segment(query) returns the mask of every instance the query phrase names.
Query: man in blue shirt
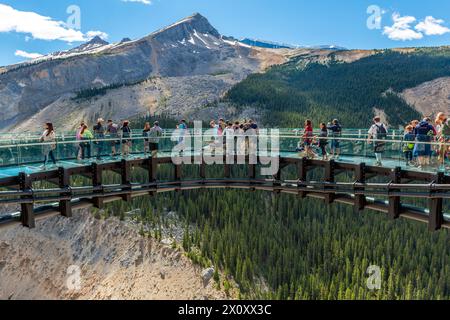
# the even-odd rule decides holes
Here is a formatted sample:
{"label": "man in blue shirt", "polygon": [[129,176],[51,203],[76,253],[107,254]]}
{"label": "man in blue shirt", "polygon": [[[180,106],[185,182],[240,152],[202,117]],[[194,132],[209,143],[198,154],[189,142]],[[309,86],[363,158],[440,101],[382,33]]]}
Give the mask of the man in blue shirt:
{"label": "man in blue shirt", "polygon": [[336,119],[332,121],[334,122],[328,124],[327,128],[330,132],[331,144],[331,159],[339,160],[340,154],[340,141],[336,138],[341,137],[342,133],[342,128],[337,119]]}

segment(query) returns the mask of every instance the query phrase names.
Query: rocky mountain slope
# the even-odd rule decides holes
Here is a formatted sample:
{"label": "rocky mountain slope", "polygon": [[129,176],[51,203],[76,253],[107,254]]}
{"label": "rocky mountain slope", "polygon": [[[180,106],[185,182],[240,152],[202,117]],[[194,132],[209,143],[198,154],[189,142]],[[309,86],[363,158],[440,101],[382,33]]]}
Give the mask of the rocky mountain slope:
{"label": "rocky mountain slope", "polygon": [[406,101],[422,114],[427,116],[434,114],[439,111],[446,112],[450,115],[450,77],[444,77],[423,83],[416,87],[407,89],[402,92],[401,95]]}
{"label": "rocky mountain slope", "polygon": [[[327,48],[286,48],[274,49],[252,46],[222,35],[201,14],[196,14],[138,40],[125,39],[118,43],[110,44],[97,37],[87,43],[66,52],[59,52],[24,63],[0,68],[0,130],[31,131],[39,130],[44,122],[52,121],[60,131],[75,129],[82,120],[92,123],[100,116],[117,120],[148,114],[163,114],[176,118],[193,118],[207,120],[220,116],[241,117],[259,117],[251,114],[253,105],[241,104],[239,109],[216,102],[222,99],[229,90],[252,74],[263,72],[272,66],[295,60],[297,70],[302,71],[315,64],[330,66],[343,63],[351,65],[362,59],[383,55],[388,51],[380,50],[331,50]],[[427,113],[437,108],[425,106],[431,103],[442,109],[447,105],[446,95],[448,86],[442,86],[442,80],[435,87],[433,82],[413,90],[417,85],[437,78],[427,77],[421,82],[417,74],[415,84],[405,88],[402,97],[421,113]],[[447,54],[445,49],[428,50],[411,48],[407,49],[394,49],[390,51],[405,56],[405,60],[419,52],[424,55]],[[386,74],[382,77],[392,78],[392,74]],[[366,106],[371,110],[377,106]]]}
{"label": "rocky mountain slope", "polygon": [[[138,40],[109,44],[98,39],[72,50],[47,56],[28,62],[2,68],[0,74],[0,128],[4,129],[14,127],[20,123],[33,127],[42,123],[25,122],[34,116],[37,121],[46,120],[56,122],[70,113],[89,115],[101,112],[120,118],[122,114],[116,110],[136,108],[135,113],[169,107],[158,101],[168,99],[166,90],[154,90],[144,85],[131,90],[149,92],[146,98],[136,104],[133,93],[126,90],[122,92],[119,106],[115,107],[108,102],[79,101],[72,103],[72,99],[78,92],[88,89],[126,84],[129,89],[156,76],[165,79],[172,79],[161,85],[169,87],[169,91],[175,92],[181,87],[186,91],[200,91],[205,93],[186,102],[180,109],[199,107],[207,101],[219,98],[231,85],[240,81],[251,73],[258,72],[271,65],[286,62],[286,57],[275,51],[266,51],[260,48],[254,48],[222,37],[201,14],[196,14]],[[169,105],[179,113],[179,105]],[[202,88],[208,82],[212,82],[211,88]],[[176,96],[173,100],[184,100],[185,97]],[[82,117],[78,115],[78,119],[70,119],[76,122]],[[202,81],[196,81],[199,77],[204,77]]]}
{"label": "rocky mountain slope", "polygon": [[147,299],[226,299],[226,294],[214,288],[214,280],[205,284],[201,269],[193,265],[180,251],[147,238],[141,237],[135,229],[115,219],[96,220],[90,212],[79,212],[71,219],[56,217],[40,222],[34,230],[17,227],[1,230],[0,235],[0,299],[130,299],[134,300]]}

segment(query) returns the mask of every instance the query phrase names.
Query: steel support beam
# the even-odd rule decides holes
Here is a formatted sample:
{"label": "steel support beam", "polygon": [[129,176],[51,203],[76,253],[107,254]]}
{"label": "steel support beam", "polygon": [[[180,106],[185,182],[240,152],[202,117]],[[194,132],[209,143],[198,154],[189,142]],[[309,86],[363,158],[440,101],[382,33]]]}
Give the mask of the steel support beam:
{"label": "steel support beam", "polygon": [[[22,225],[29,228],[35,228],[35,217],[34,212],[33,203],[21,203],[21,215],[20,217]],[[30,192],[32,191],[32,182],[29,176],[26,173],[22,172],[19,175],[19,183],[21,191]],[[33,200],[33,196],[22,196],[21,199]]]}
{"label": "steel support beam", "polygon": [[[157,181],[158,161],[158,159],[154,157],[151,157],[147,159],[147,163],[146,167],[148,171],[148,177],[149,183],[156,183]],[[154,196],[156,193],[157,192],[151,191],[148,193],[152,196]],[[157,189],[157,187],[154,188]]]}
{"label": "steel support beam", "polygon": [[[131,186],[131,168],[130,164],[127,160],[123,159],[121,162],[121,177],[122,185],[126,185],[127,187],[123,190],[126,191],[131,191],[132,187]],[[122,194],[122,199],[127,202],[130,202],[132,198],[130,194]]]}
{"label": "steel support beam", "polygon": [[[391,219],[397,219],[400,217],[401,203],[401,198],[398,196],[389,196],[389,199],[388,214]],[[402,175],[402,171],[401,167],[396,167],[396,168],[392,170],[390,177],[391,181],[391,183],[399,184],[401,183]],[[398,192],[401,190],[395,189],[391,190],[388,191],[392,192]]]}
{"label": "steel support beam", "polygon": [[[59,169],[58,167],[59,183],[59,188],[64,189],[70,189],[70,175],[67,169],[60,167]],[[69,218],[72,217],[72,210],[71,201],[69,200],[60,200],[59,204],[59,208],[62,216]],[[71,196],[71,192],[69,192],[61,194],[63,196]]]}
{"label": "steel support beam", "polygon": [[[443,199],[436,196],[436,192],[432,191],[430,192],[429,209],[429,231],[435,231],[440,230],[444,221],[443,212]],[[434,182],[438,184],[443,184],[445,181],[445,176],[443,172],[438,173]]]}
{"label": "steel support beam", "polygon": [[[182,164],[176,165],[175,163],[174,168],[174,179],[177,183],[177,184],[180,188],[182,184]],[[178,189],[177,191],[179,191]]]}
{"label": "steel support beam", "polygon": [[280,166],[278,171],[273,177],[275,181],[274,181],[273,185],[275,189],[274,190],[275,193],[277,194],[281,193],[281,190],[279,189],[277,189],[277,187],[279,188],[281,187],[282,169],[282,163],[280,163]]}
{"label": "steel support beam", "polygon": [[[325,171],[324,178],[325,182],[330,183],[334,183],[335,181],[335,160],[331,160],[325,163]],[[325,201],[328,205],[333,203],[335,198],[335,194],[334,191],[331,191],[325,194]],[[325,190],[329,189],[329,188],[325,186],[324,188]]]}
{"label": "steel support beam", "polygon": [[[91,168],[92,172],[92,181],[93,187],[98,187],[102,186],[103,182],[103,171],[102,166],[96,163],[93,163]],[[93,199],[92,197],[92,202],[95,208],[101,209],[104,207],[103,198],[101,197],[94,197]],[[100,191],[94,191],[94,193],[103,193]]]}
{"label": "steel support beam", "polygon": [[[249,162],[248,167],[248,175],[249,183],[252,184],[254,183],[251,181],[256,179],[256,165]],[[255,191],[255,188],[251,188],[250,191]]]}
{"label": "steel support beam", "polygon": [[[302,187],[302,183],[307,181],[308,163],[308,159],[304,157],[305,158],[300,159],[300,160],[297,164],[298,182],[298,186],[301,187]],[[307,192],[305,191],[300,191],[299,194],[300,197],[304,199],[307,195]]]}
{"label": "steel support beam", "polygon": [[[361,163],[356,167],[355,172],[355,181],[358,183],[365,183],[366,181],[366,167],[365,163]],[[355,211],[359,212],[363,210],[365,210],[364,209],[366,205],[366,197],[363,195],[358,195],[355,193]],[[355,187],[355,192],[357,191],[364,191],[364,187]]]}

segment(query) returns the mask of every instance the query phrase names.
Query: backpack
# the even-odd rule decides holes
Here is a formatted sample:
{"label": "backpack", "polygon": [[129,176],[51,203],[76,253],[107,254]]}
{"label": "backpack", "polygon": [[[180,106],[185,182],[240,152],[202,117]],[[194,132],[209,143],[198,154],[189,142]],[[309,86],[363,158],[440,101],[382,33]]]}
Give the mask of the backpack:
{"label": "backpack", "polygon": [[380,126],[376,125],[377,129],[377,139],[379,140],[383,140],[387,139],[387,131],[384,125],[382,123]]}
{"label": "backpack", "polygon": [[153,127],[147,134],[148,139],[149,137],[149,142],[154,143],[159,143],[159,137],[163,136],[162,135],[162,130],[158,127],[159,128]]}
{"label": "backpack", "polygon": [[342,127],[338,124],[337,124],[333,126],[331,130],[332,132],[332,137],[341,137],[342,131]]}

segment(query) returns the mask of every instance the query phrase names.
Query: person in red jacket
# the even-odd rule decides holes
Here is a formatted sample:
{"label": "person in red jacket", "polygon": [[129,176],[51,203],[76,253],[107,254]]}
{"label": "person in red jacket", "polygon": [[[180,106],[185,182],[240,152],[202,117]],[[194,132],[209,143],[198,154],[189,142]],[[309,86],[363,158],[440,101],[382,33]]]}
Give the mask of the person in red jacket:
{"label": "person in red jacket", "polygon": [[313,132],[312,121],[308,119],[308,120],[305,121],[305,127],[304,131],[303,136],[302,136],[305,149],[306,155],[309,158],[315,158],[315,154],[313,151],[312,146],[314,137]]}

